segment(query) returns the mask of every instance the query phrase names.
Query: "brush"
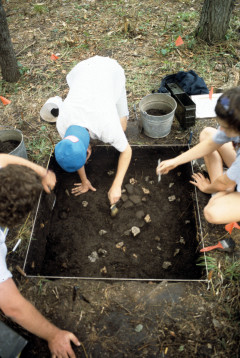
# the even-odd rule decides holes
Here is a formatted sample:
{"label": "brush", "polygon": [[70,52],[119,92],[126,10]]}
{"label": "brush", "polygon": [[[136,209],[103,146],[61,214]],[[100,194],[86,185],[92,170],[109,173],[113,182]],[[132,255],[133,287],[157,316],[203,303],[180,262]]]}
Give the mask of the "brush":
{"label": "brush", "polygon": [[200,250],[200,252],[206,252],[210,251],[214,249],[218,249],[222,251],[231,252],[233,251],[235,247],[235,243],[233,239],[231,237],[223,240],[220,240],[217,245],[206,247]]}

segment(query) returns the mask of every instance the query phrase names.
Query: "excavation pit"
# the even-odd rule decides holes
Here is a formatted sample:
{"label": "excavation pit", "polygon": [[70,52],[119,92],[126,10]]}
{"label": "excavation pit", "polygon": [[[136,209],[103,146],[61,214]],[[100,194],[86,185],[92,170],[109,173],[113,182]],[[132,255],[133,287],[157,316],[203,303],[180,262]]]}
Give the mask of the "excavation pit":
{"label": "excavation pit", "polygon": [[173,170],[167,175],[162,175],[159,183],[156,168],[159,159],[163,160],[171,158],[187,150],[188,146],[132,146],[133,152],[131,163],[124,180],[122,198],[117,204],[118,212],[115,217],[111,216],[110,207],[107,195],[113,181],[117,166],[119,153],[113,148],[109,146],[97,146],[93,148],[92,156],[85,167],[88,178],[97,191],[91,191],[76,197],[70,192],[75,183],[79,183],[78,173],[66,173],[58,166],[53,155],[50,159],[48,167],[56,173],[57,181],[55,190],[56,201],[52,210],[53,199],[43,192],[40,198],[25,262],[24,269],[28,276],[38,276],[50,278],[70,278],[116,280],[143,280],[156,281],[201,280],[201,269],[195,264],[199,255],[197,250],[201,236],[197,228],[201,227],[200,218],[197,207],[197,201],[195,188],[189,182],[192,172],[192,168],[190,163],[185,164]]}

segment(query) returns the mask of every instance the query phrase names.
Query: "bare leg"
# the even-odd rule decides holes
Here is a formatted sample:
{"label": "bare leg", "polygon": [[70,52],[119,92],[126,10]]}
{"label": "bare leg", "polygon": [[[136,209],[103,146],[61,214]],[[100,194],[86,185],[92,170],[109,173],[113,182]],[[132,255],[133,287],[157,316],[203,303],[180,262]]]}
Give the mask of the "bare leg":
{"label": "bare leg", "polygon": [[220,192],[210,199],[207,205],[204,209],[204,215],[207,221],[213,224],[227,224],[232,222],[236,222],[240,221],[240,192],[234,192],[228,193],[224,192]]}
{"label": "bare leg", "polygon": [[[228,166],[226,167],[230,167],[236,158],[236,153],[233,147],[232,143],[227,143],[223,145],[222,145],[220,149],[217,151],[215,151],[204,157],[204,159],[208,172],[210,179],[211,182],[215,181],[219,176],[223,174],[223,162]],[[216,133],[216,129],[209,127],[207,127],[201,132],[200,137],[200,142],[207,138],[212,137]]]}

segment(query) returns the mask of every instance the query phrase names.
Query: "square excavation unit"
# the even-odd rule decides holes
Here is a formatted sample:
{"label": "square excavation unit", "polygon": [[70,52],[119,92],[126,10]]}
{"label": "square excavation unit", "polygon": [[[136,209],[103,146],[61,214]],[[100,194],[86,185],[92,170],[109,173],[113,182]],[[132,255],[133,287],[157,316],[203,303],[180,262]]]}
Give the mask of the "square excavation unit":
{"label": "square excavation unit", "polygon": [[38,205],[24,266],[26,274],[30,276],[39,276],[51,278],[70,278],[116,280],[175,281],[190,280],[201,280],[201,269],[195,264],[198,257],[197,248],[202,238],[200,216],[198,210],[197,191],[189,182],[192,172],[191,163],[187,163],[160,177],[156,176],[156,168],[159,160],[169,159],[187,150],[188,146],[132,146],[133,152],[131,163],[124,180],[122,187],[122,196],[117,205],[118,212],[115,217],[111,216],[111,212],[107,194],[110,188],[116,173],[119,153],[113,148],[109,146],[98,146],[94,147],[89,161],[85,167],[88,178],[96,190],[75,197],[71,192],[75,184],[80,182],[77,173],[66,173],[57,164],[53,154],[49,161],[49,168],[55,172],[57,177],[57,183],[53,194],[49,195],[42,193]]}

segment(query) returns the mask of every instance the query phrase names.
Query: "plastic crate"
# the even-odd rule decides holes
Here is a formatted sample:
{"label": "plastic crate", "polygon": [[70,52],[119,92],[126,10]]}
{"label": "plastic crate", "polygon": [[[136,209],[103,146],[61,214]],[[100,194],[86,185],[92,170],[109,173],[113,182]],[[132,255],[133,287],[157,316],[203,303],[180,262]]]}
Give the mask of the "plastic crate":
{"label": "plastic crate", "polygon": [[165,85],[167,86],[166,87],[170,92],[172,97],[176,100],[177,104],[177,108],[175,113],[176,117],[180,124],[182,128],[186,129],[190,127],[195,125],[196,111],[196,106],[194,102],[192,100],[177,83],[169,83]]}

